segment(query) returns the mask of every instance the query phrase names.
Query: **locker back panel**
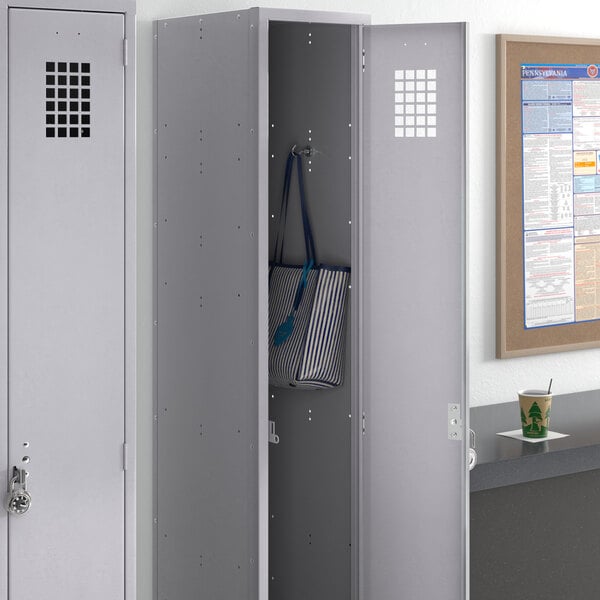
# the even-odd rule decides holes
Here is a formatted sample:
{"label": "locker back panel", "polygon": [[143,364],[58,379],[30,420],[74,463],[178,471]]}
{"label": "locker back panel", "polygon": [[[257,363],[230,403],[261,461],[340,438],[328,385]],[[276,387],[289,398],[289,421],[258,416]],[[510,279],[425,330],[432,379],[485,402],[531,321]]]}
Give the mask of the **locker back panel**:
{"label": "locker back panel", "polygon": [[222,600],[257,598],[258,476],[257,471],[258,375],[257,326],[257,240],[258,212],[256,194],[256,110],[257,81],[251,70],[248,11],[170,20],[157,23],[157,302],[157,529],[157,597],[161,600],[198,597]]}
{"label": "locker back panel", "polygon": [[[305,391],[270,387],[270,418],[275,421],[280,444],[270,446],[270,598],[291,600],[347,600],[350,596],[351,508],[350,341],[349,326],[346,341],[346,368],[344,386],[333,390]],[[302,148],[309,145],[315,149],[315,156],[304,159],[306,191],[314,234],[318,261],[330,264],[350,265],[351,237],[351,26],[271,22],[269,39],[269,116],[270,150],[269,205],[270,247],[272,252],[279,214],[285,162],[292,144]],[[296,173],[294,168],[284,261],[290,264],[303,264],[304,245],[298,198]]]}
{"label": "locker back panel", "polygon": [[366,427],[363,449],[363,597],[367,599],[400,598],[426,598],[430,600],[462,600],[465,596],[465,441],[448,439],[448,404],[459,404],[465,424],[465,247],[464,217],[465,197],[465,25],[457,24],[381,26],[365,27],[364,217],[363,278],[361,282],[364,344],[363,386]]}
{"label": "locker back panel", "polygon": [[[66,600],[124,598],[124,496],[123,447],[125,428],[125,232],[124,77],[123,54],[124,18],[121,14],[9,9],[9,423],[10,465],[27,466],[33,507],[25,516],[9,518],[9,586],[11,599],[31,600],[42,597],[60,597]],[[32,457],[29,463],[21,462],[24,455]]]}

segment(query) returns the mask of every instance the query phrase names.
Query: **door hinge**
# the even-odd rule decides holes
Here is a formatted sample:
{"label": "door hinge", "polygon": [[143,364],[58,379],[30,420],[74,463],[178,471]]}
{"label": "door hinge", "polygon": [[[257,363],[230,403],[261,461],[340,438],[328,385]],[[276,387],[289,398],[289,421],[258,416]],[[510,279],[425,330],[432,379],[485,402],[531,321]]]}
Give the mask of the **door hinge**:
{"label": "door hinge", "polygon": [[366,51],[363,47],[362,52],[362,70],[364,73],[366,66]]}
{"label": "door hinge", "polygon": [[124,67],[128,66],[128,42],[127,38],[123,38],[123,65]]}
{"label": "door hinge", "polygon": [[460,404],[452,403],[448,403],[448,439],[453,440],[463,440],[463,425]]}
{"label": "door hinge", "polygon": [[128,467],[128,455],[127,444],[123,442],[122,449],[123,469],[123,471],[127,471]]}

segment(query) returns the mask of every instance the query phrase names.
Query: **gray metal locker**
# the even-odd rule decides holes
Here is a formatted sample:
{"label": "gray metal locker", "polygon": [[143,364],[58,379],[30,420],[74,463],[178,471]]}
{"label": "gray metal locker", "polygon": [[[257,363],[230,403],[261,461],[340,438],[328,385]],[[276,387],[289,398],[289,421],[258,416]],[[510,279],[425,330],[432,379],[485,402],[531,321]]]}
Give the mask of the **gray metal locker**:
{"label": "gray metal locker", "polygon": [[3,487],[17,475],[16,491],[25,477],[32,504],[25,513],[22,499],[5,510],[4,501],[0,517],[0,600],[135,598],[135,68],[135,4],[132,0],[78,1],[31,0],[25,7],[10,1],[0,3],[0,36],[6,47],[0,54],[0,340],[0,440]]}
{"label": "gray metal locker", "polygon": [[[155,595],[160,600],[183,597],[259,600],[383,600],[389,598],[463,599],[467,597],[467,520],[465,278],[465,24],[371,26],[365,16],[256,8],[242,11],[156,21],[155,404]],[[268,274],[286,157],[293,143],[313,150],[304,162],[306,185],[320,262],[352,266],[344,385],[331,390],[305,391],[268,386]],[[303,262],[298,211],[290,214],[286,261]],[[280,441],[269,444],[270,420]]]}

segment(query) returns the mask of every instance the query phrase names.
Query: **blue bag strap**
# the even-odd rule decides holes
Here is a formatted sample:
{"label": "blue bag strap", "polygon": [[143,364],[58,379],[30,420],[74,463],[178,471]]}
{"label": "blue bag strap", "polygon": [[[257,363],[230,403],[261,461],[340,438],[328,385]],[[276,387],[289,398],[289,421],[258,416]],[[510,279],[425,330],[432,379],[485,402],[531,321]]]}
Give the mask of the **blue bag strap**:
{"label": "blue bag strap", "polygon": [[[287,159],[284,180],[278,225],[273,255],[273,263],[282,262],[284,241],[284,235],[287,222],[287,214],[289,203],[289,198],[293,165],[293,155],[291,152]],[[278,247],[281,242],[281,248]]]}
{"label": "blue bag strap", "polygon": [[300,305],[307,282],[308,274],[313,266],[313,261],[311,260],[304,264],[300,280],[299,280],[292,309],[288,316],[279,325],[275,331],[273,338],[273,343],[275,347],[278,347],[287,341],[294,331],[295,323],[295,315]]}
{"label": "blue bag strap", "polygon": [[305,193],[303,176],[302,159],[302,155],[298,154],[296,155],[297,163],[297,170],[300,196],[301,208],[305,240],[306,260],[305,264],[312,261],[313,265],[316,264],[316,254],[313,234],[309,216]]}
{"label": "blue bag strap", "polygon": [[304,264],[302,274],[297,288],[293,306],[293,312],[295,313],[298,309],[300,305],[302,298],[304,290],[306,287],[308,274],[314,265],[314,263],[311,259],[310,261]]}
{"label": "blue bag strap", "polygon": [[308,263],[312,263],[311,268],[317,263],[314,239],[308,211],[304,185],[302,161],[302,156],[293,152],[288,155],[286,166],[278,226],[273,254],[273,263],[283,263],[285,233],[289,203],[289,199],[291,188],[291,182],[294,158],[296,158],[301,212],[304,233],[305,247],[305,267]]}
{"label": "blue bag strap", "polygon": [[[300,279],[297,286],[292,309],[284,321],[275,330],[273,341],[275,347],[281,346],[293,334],[295,314],[299,308],[307,284],[309,271],[315,266],[316,260],[315,244],[309,217],[304,187],[302,160],[301,155],[294,153],[293,148],[287,160],[279,222],[274,254],[274,263],[279,257],[279,262],[283,262],[283,252],[285,228],[287,221],[287,212],[288,208],[294,157],[296,157],[301,210],[304,234],[306,258],[303,267]],[[281,234],[281,248],[278,247]]]}

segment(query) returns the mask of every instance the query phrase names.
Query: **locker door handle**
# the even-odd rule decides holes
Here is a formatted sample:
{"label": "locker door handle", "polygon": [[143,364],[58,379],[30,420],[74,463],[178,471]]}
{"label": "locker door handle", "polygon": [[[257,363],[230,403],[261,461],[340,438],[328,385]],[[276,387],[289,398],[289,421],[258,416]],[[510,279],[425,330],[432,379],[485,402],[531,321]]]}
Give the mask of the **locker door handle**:
{"label": "locker door handle", "polygon": [[475,448],[476,446],[476,439],[475,432],[470,428],[470,436],[469,459],[469,470],[473,470],[477,464],[477,453]]}
{"label": "locker door handle", "polygon": [[27,478],[29,474],[25,469],[20,469],[14,465],[12,476],[10,482],[5,504],[6,509],[10,514],[21,515],[27,512],[31,505],[31,496],[27,490]]}

